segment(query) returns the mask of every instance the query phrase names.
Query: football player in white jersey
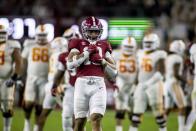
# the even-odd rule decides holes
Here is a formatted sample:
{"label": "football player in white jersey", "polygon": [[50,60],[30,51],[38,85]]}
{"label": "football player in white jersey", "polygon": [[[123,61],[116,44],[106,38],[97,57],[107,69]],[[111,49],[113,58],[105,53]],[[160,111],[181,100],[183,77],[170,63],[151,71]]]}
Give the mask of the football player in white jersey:
{"label": "football player in white jersey", "polygon": [[113,52],[113,56],[117,64],[118,74],[116,80],[116,84],[118,87],[118,88],[115,92],[115,96],[116,118],[116,131],[123,131],[122,122],[125,116],[125,113],[128,112],[129,118],[131,118],[131,114],[133,105],[132,106],[133,100],[133,96],[135,88],[135,85],[137,77],[137,61],[136,56],[137,44],[135,38],[129,36],[122,41],[121,46],[121,50],[119,51]]}
{"label": "football player in white jersey", "polygon": [[18,78],[19,75],[21,75],[22,63],[21,51],[21,46],[19,42],[17,41],[12,40],[8,40],[8,36],[7,29],[3,24],[0,24],[0,105],[3,117],[3,122],[4,122],[3,126],[4,126],[2,130],[0,127],[0,130],[7,131],[11,131],[11,124],[13,113],[14,95],[14,91],[15,83]]}
{"label": "football player in white jersey", "polygon": [[[43,103],[43,109],[41,115],[40,115],[38,124],[39,126],[39,130],[42,130],[46,120],[48,116],[52,110],[56,105],[58,103],[60,105],[61,105],[61,101],[57,101],[57,99],[51,95],[51,90],[53,82],[54,77],[56,72],[57,72],[58,58],[61,52],[66,51],[67,51],[68,46],[68,42],[65,38],[61,37],[56,37],[51,43],[52,55],[50,56],[49,63],[48,81],[46,85],[45,86],[45,97]],[[59,89],[61,89],[60,87]]]}
{"label": "football player in white jersey", "polygon": [[165,86],[166,92],[165,99],[165,103],[166,113],[168,116],[170,111],[174,106],[174,104],[176,104],[178,109],[179,114],[178,117],[178,131],[184,131],[185,117],[185,112],[186,102],[184,93],[181,86],[181,82],[186,83],[186,80],[182,78],[184,60],[183,57],[185,49],[185,43],[181,40],[174,40],[170,45],[169,50],[169,54],[165,62],[166,71],[165,78],[166,76]]}
{"label": "football player in white jersey", "polygon": [[143,49],[140,51],[138,51],[138,82],[139,82],[136,89],[134,93],[134,103],[132,119],[132,126],[129,131],[137,131],[140,123],[141,123],[141,117],[145,111],[148,105],[150,106],[156,119],[160,131],[166,131],[166,120],[164,115],[163,90],[163,85],[162,78],[163,80],[164,59],[166,58],[167,54],[166,52],[161,50],[157,50],[158,46],[159,47],[160,43],[158,35],[153,33],[149,33],[144,36],[143,41]]}
{"label": "football player in white jersey", "polygon": [[[38,124],[38,118],[41,113],[42,109],[42,105],[44,97],[45,91],[45,84],[47,83],[47,79],[49,66],[49,58],[51,53],[50,46],[50,45],[47,39],[47,35],[48,33],[45,25],[39,25],[36,29],[36,31],[35,40],[32,41],[26,40],[24,44],[24,48],[22,54],[24,65],[27,65],[27,74],[26,85],[24,95],[24,104],[25,118],[24,131],[30,131],[30,118],[33,107],[35,107],[35,122],[34,131],[38,130],[37,122]],[[23,69],[26,70],[26,68]]]}
{"label": "football player in white jersey", "polygon": [[0,24],[0,105],[3,117],[3,129],[0,129],[0,130],[7,131],[11,131],[11,123],[13,114],[14,94],[15,83],[21,73],[22,67],[21,47],[20,43],[18,41],[12,40],[8,40],[8,36],[7,29],[3,24]]}
{"label": "football player in white jersey", "polygon": [[52,95],[57,97],[60,92],[59,93],[59,89],[58,89],[62,79],[63,79],[65,75],[66,79],[66,85],[64,89],[64,93],[62,106],[63,108],[62,115],[62,119],[63,131],[73,131],[73,123],[74,109],[73,111],[74,104],[73,106],[74,100],[74,86],[76,78],[76,71],[74,70],[67,70],[67,66],[66,66],[68,54],[68,52],[63,52],[59,55],[58,62],[57,71],[55,74],[53,82],[51,91]]}
{"label": "football player in white jersey", "polygon": [[191,47],[189,51],[190,55],[190,59],[191,61],[194,65],[194,76],[193,87],[191,99],[192,99],[192,109],[190,114],[188,115],[186,123],[186,127],[185,131],[191,131],[192,128],[196,120],[196,43],[194,43]]}
{"label": "football player in white jersey", "polygon": [[75,29],[71,27],[67,29],[66,29],[63,34],[63,37],[68,40],[75,38],[82,38],[82,37],[78,30]]}

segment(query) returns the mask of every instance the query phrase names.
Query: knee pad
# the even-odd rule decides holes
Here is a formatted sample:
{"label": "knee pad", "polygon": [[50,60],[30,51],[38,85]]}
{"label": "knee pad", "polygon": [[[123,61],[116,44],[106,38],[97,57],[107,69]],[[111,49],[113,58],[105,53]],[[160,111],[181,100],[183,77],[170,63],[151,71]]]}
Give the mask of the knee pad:
{"label": "knee pad", "polygon": [[141,114],[133,114],[132,117],[132,119],[131,119],[133,127],[138,127],[141,122]]}
{"label": "knee pad", "polygon": [[162,128],[166,127],[166,119],[162,114],[161,116],[157,116],[156,119],[156,121],[160,128]]}
{"label": "knee pad", "polygon": [[71,117],[63,117],[63,122],[62,120],[63,124],[62,122],[63,128],[72,128],[73,126],[73,118]]}
{"label": "knee pad", "polygon": [[120,119],[124,119],[125,117],[125,111],[116,111],[116,113],[115,118]]}
{"label": "knee pad", "polygon": [[8,118],[13,116],[13,111],[11,110],[9,110],[6,112],[1,113],[3,114],[3,117]]}

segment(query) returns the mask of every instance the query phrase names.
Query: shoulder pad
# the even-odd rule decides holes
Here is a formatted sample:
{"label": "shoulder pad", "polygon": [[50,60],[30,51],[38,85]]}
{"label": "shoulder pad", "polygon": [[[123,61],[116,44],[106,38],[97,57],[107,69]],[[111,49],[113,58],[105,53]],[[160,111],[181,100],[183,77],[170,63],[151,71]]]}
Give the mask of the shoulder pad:
{"label": "shoulder pad", "polygon": [[160,57],[164,59],[167,57],[167,52],[163,50],[158,50],[157,52]]}
{"label": "shoulder pad", "polygon": [[23,44],[24,47],[29,46],[31,46],[35,44],[35,40],[31,39],[26,39]]}
{"label": "shoulder pad", "polygon": [[10,47],[13,48],[17,48],[21,49],[21,45],[20,45],[19,41],[15,40],[8,40],[7,42]]}

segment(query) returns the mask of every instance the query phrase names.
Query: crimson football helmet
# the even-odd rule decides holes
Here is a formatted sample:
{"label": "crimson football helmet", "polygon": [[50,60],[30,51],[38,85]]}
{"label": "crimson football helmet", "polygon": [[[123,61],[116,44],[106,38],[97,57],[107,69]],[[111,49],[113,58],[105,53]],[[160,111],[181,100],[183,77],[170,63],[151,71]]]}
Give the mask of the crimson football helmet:
{"label": "crimson football helmet", "polygon": [[101,36],[103,31],[103,27],[99,19],[98,19],[93,16],[87,18],[82,22],[81,27],[82,33],[84,38],[91,42],[93,42],[99,40]]}

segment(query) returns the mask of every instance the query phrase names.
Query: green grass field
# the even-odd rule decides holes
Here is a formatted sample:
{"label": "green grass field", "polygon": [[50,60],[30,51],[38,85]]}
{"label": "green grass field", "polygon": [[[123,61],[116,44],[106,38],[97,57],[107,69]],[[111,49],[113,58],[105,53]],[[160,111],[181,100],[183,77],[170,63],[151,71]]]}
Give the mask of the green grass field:
{"label": "green grass field", "polygon": [[[62,131],[61,124],[61,111],[59,110],[54,110],[49,117],[45,126],[45,130],[43,131]],[[140,127],[140,131],[158,131],[158,128],[156,124],[155,125],[155,120],[150,112],[146,113],[145,113],[143,122]],[[103,131],[115,131],[115,128],[114,111],[110,110],[108,110],[104,117],[104,118],[102,122],[103,127]],[[15,112],[14,119],[13,117],[12,131],[22,131],[23,129],[24,119],[24,115],[22,110],[20,109],[16,109]],[[167,128],[168,126],[168,131],[177,131],[177,117],[176,113],[171,113],[171,116],[170,114]],[[129,120],[127,119],[126,119],[123,125],[124,129],[124,131],[128,131],[129,124]],[[2,131],[2,126],[3,128],[2,121],[2,117],[0,117],[0,131]],[[87,123],[87,131],[91,131],[90,128],[90,123]],[[195,125],[192,131],[196,131],[196,123]],[[32,120],[33,122],[33,119]]]}

